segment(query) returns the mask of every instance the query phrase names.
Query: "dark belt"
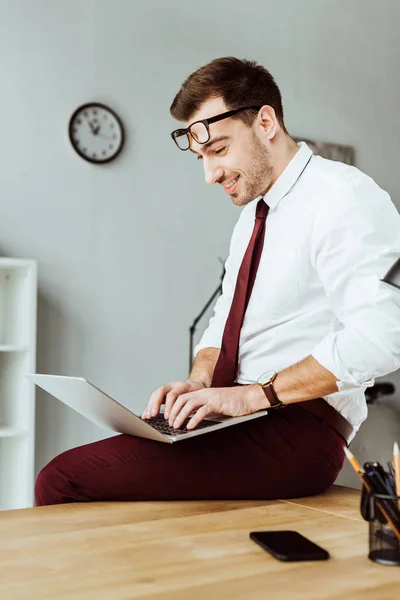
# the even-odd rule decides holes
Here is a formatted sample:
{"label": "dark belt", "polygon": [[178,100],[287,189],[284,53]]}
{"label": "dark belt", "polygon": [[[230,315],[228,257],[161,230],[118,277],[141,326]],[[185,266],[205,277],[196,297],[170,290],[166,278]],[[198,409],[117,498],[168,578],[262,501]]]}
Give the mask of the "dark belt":
{"label": "dark belt", "polygon": [[347,445],[352,437],[354,432],[354,430],[350,423],[335,409],[322,398],[319,398],[297,403],[295,405],[307,410],[314,414],[338,433],[343,438]]}
{"label": "dark belt", "polygon": [[[309,411],[318,417],[329,426],[333,429],[343,438],[347,445],[352,437],[354,432],[353,428],[347,420],[335,409],[322,398],[318,398],[310,400],[296,403],[287,406],[297,406]],[[236,383],[233,385],[246,385]]]}

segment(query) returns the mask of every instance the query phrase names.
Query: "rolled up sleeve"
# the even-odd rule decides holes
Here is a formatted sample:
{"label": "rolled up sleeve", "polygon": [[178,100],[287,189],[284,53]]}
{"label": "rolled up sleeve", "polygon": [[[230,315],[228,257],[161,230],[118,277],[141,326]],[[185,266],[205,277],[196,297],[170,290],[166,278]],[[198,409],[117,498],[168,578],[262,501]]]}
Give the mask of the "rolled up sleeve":
{"label": "rolled up sleeve", "polygon": [[338,326],[327,334],[313,349],[312,356],[336,377],[339,391],[353,387],[372,386],[376,377],[390,373],[400,368],[400,292],[380,280],[400,255],[400,214],[387,194],[371,180],[355,189],[348,189],[345,184],[327,199],[314,224],[312,260],[322,283],[331,309],[337,318]]}

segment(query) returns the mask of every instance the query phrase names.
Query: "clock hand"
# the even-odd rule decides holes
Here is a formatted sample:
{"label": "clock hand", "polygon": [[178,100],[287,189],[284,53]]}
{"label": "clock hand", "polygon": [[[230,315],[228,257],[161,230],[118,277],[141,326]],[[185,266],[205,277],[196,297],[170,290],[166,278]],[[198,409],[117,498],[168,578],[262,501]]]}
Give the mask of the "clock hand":
{"label": "clock hand", "polygon": [[113,138],[111,138],[102,134],[96,134],[100,137],[110,141],[113,141]]}
{"label": "clock hand", "polygon": [[101,125],[94,126],[94,124],[93,123],[89,121],[89,123],[92,133],[96,136],[98,136],[108,140],[112,141],[113,138],[111,138],[102,134],[99,133],[100,129],[101,129]]}

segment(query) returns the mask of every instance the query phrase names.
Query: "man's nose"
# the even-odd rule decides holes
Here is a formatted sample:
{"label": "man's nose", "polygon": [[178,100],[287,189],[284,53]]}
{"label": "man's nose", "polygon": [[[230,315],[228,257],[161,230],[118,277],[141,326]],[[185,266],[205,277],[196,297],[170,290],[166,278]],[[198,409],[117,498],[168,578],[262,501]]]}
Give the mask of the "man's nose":
{"label": "man's nose", "polygon": [[205,179],[206,183],[211,184],[217,183],[218,181],[222,179],[223,175],[223,169],[213,164],[205,158],[203,158],[203,162],[205,175]]}

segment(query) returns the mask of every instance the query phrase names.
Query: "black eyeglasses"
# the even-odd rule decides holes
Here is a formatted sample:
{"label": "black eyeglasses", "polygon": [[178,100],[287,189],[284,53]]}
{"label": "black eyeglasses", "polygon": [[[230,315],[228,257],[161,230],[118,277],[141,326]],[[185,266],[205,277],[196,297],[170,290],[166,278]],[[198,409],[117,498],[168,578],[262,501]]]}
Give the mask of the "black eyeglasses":
{"label": "black eyeglasses", "polygon": [[198,144],[206,144],[210,139],[210,135],[209,124],[228,118],[244,110],[260,110],[261,106],[248,106],[229,111],[213,117],[194,122],[187,128],[177,129],[170,134],[172,138],[180,150],[185,151],[190,148],[190,139],[189,134]]}

